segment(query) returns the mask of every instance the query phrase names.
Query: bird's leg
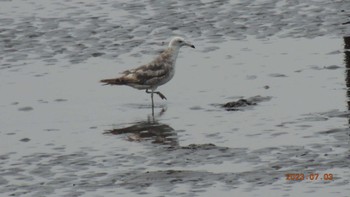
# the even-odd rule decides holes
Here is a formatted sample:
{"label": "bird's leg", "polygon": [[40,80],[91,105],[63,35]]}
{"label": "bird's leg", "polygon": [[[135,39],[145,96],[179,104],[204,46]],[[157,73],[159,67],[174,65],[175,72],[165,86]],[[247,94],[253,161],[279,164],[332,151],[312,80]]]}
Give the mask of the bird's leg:
{"label": "bird's leg", "polygon": [[152,110],[154,107],[154,103],[153,94],[153,90],[151,94],[152,106]]}
{"label": "bird's leg", "polygon": [[167,100],[167,99],[161,92],[157,91],[158,92],[153,92],[159,95],[161,99],[163,99]]}
{"label": "bird's leg", "polygon": [[152,106],[152,115],[154,118],[154,106],[153,93],[153,89],[151,94]]}
{"label": "bird's leg", "polygon": [[167,98],[160,92],[159,91],[155,92],[152,90],[152,92],[151,92],[147,89],[146,88],[146,93],[151,93],[155,93],[159,95],[161,99],[163,99],[167,100]]}
{"label": "bird's leg", "polygon": [[152,115],[154,115],[154,104],[153,95],[154,91],[152,89],[151,93],[148,89],[146,89],[146,93],[150,93],[151,94],[152,108]]}

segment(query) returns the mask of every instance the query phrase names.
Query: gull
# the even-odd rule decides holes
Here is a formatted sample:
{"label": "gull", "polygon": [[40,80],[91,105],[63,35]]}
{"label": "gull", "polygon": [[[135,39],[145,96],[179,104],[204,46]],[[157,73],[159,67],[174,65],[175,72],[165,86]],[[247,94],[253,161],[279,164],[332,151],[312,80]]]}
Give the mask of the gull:
{"label": "gull", "polygon": [[139,90],[145,90],[147,94],[151,94],[152,106],[152,112],[154,107],[153,94],[158,94],[162,100],[167,98],[160,92],[155,90],[160,86],[166,83],[172,79],[174,75],[175,71],[175,65],[179,50],[183,46],[188,46],[195,49],[194,45],[186,41],[181,37],[173,37],[169,43],[168,48],[164,51],[152,61],[147,64],[142,65],[134,69],[127,70],[121,73],[122,74],[120,77],[108,79],[104,79],[100,81],[106,85],[124,85],[132,87]]}

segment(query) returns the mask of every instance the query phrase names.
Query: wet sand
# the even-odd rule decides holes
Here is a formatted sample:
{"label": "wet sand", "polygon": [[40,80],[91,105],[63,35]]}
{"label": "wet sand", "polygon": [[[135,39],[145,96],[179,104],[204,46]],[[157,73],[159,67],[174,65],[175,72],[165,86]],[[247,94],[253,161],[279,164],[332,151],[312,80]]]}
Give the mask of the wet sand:
{"label": "wet sand", "polygon": [[[350,3],[343,1],[330,2],[326,1],[198,1],[194,0],[169,3],[162,1],[142,3],[125,1],[114,2],[107,0],[77,2],[25,1],[1,1],[0,12],[0,112],[0,196],[255,196],[349,196],[349,144],[350,140],[349,121],[349,80],[350,54],[345,50],[350,30],[347,12],[350,8]],[[156,97],[156,117],[151,117],[150,98],[145,92],[125,87],[103,87],[98,81],[103,78],[116,76],[119,72],[151,60],[161,50],[172,35],[184,36],[196,45],[196,50],[182,49],[178,58],[176,74],[173,80],[159,89],[169,100],[163,101]],[[268,98],[262,101],[233,110],[222,108],[223,104],[250,98]],[[286,181],[286,174],[309,174],[319,173],[319,180]],[[326,175],[333,174],[333,180],[325,180]]]}

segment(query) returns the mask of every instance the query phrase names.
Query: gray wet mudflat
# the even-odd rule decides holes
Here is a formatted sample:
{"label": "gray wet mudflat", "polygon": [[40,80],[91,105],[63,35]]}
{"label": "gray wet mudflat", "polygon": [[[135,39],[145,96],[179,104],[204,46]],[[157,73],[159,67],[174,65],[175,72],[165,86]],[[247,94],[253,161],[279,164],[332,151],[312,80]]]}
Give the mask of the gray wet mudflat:
{"label": "gray wet mudflat", "polygon": [[[257,1],[202,1],[196,0],[169,2],[165,1],[76,1],[10,0],[0,2],[0,137],[0,196],[219,196],[347,196],[350,192],[349,148],[350,136],[349,90],[350,44],[350,1],[279,1],[275,0]],[[155,117],[151,117],[150,98],[145,92],[125,87],[107,87],[97,83],[100,79],[116,76],[119,72],[147,62],[162,50],[172,35],[184,36],[196,46],[195,50],[181,49],[174,79],[158,89],[169,99],[165,102],[156,97]],[[305,180],[287,180],[289,174],[304,174]]]}

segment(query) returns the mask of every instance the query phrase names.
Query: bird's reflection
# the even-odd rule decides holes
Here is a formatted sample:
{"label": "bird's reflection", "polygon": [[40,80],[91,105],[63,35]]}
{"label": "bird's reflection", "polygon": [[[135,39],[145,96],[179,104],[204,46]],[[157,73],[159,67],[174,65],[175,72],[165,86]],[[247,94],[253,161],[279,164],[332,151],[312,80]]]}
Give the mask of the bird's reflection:
{"label": "bird's reflection", "polygon": [[168,125],[159,122],[156,119],[164,114],[167,108],[163,108],[158,114],[154,115],[149,115],[146,120],[142,121],[134,122],[131,126],[120,128],[115,128],[107,131],[103,134],[110,134],[114,135],[127,134],[127,140],[139,142],[144,141],[151,141],[152,143],[159,144],[167,145],[173,147],[178,146],[178,142],[177,135],[174,129]]}

